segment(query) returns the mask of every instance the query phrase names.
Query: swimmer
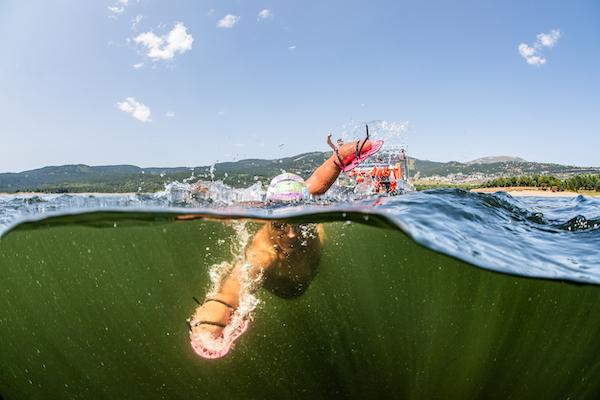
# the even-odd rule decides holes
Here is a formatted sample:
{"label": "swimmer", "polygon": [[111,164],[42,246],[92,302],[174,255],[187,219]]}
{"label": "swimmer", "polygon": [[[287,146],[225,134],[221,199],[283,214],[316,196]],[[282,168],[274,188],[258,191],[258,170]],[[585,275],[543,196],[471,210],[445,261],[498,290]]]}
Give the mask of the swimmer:
{"label": "swimmer", "polygon": [[[197,308],[188,322],[191,344],[198,355],[207,358],[217,358],[226,355],[233,343],[247,328],[248,321],[239,321],[239,325],[229,329],[227,339],[224,332],[239,305],[244,279],[260,279],[261,286],[279,297],[290,298],[299,296],[305,291],[316,274],[325,237],[321,224],[294,224],[272,221],[266,223],[255,235],[245,250],[244,259],[235,266],[229,275],[224,278],[216,293],[207,299]],[[315,170],[313,174],[305,181],[298,175],[286,173],[275,177],[271,182],[267,191],[267,202],[296,202],[305,200],[311,195],[322,195],[332,186],[347,162],[359,164],[354,159],[372,151],[373,143],[367,138],[363,140],[342,145],[334,148],[334,154]],[[332,143],[329,135],[328,143]]]}

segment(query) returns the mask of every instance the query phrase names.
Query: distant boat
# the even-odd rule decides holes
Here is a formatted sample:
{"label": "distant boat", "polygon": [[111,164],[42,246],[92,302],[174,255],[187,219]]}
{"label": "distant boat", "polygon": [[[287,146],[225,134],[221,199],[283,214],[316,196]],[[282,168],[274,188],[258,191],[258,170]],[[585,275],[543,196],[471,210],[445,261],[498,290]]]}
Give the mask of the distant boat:
{"label": "distant boat", "polygon": [[409,173],[412,166],[405,149],[398,146],[390,146],[380,153],[374,156],[345,175],[340,177],[338,184],[343,187],[352,188],[355,193],[360,194],[383,194],[396,195],[414,191],[414,187],[410,182]]}

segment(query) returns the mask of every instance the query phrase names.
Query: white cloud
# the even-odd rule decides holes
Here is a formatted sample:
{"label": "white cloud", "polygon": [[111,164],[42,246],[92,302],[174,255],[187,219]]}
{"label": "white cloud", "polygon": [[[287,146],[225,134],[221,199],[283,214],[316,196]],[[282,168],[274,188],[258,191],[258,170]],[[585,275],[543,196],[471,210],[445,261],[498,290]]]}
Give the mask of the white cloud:
{"label": "white cloud", "polygon": [[137,44],[143,45],[147,51],[146,56],[154,60],[172,60],[177,53],[182,54],[192,49],[193,37],[187,33],[187,28],[181,23],[177,23],[171,31],[167,35],[159,36],[150,31],[141,34],[135,37],[134,40]]}
{"label": "white cloud", "polygon": [[142,62],[134,64],[131,66],[135,69],[139,69],[144,66],[144,63]]}
{"label": "white cloud", "polygon": [[536,36],[536,40],[532,47],[526,43],[520,43],[518,47],[519,54],[525,59],[528,64],[538,66],[546,64],[547,60],[543,54],[544,48],[552,48],[561,36],[560,30],[555,29],[547,33],[541,33]]}
{"label": "white cloud", "polygon": [[220,20],[218,22],[216,27],[228,29],[231,28],[239,21],[240,17],[230,14],[228,14]]}
{"label": "white cloud", "polygon": [[258,18],[257,18],[260,22],[260,20],[269,19],[273,17],[273,16],[272,12],[268,9],[262,9],[258,14]]}
{"label": "white cloud", "polygon": [[165,114],[167,118],[171,118],[175,117],[175,113],[171,111],[170,111]]}
{"label": "white cloud", "polygon": [[536,49],[531,47],[525,43],[521,43],[518,48],[521,55],[526,58],[529,57],[530,57],[535,55],[537,51]]}
{"label": "white cloud", "polygon": [[108,10],[112,12],[114,14],[119,15],[123,13],[124,12],[129,0],[116,0],[114,4],[114,5],[108,7]]}
{"label": "white cloud", "polygon": [[555,29],[547,33],[541,33],[537,35],[537,38],[536,45],[538,44],[542,46],[549,47],[553,47],[560,37],[561,33],[559,29]]}
{"label": "white cloud", "polygon": [[288,49],[293,52],[294,50],[295,52],[296,46],[294,45],[290,45],[292,46],[288,46]]}
{"label": "white cloud", "polygon": [[115,14],[121,14],[124,12],[125,8],[126,7],[120,6],[110,6],[109,5],[108,10]]}
{"label": "white cloud", "polygon": [[131,21],[131,30],[136,30],[137,26],[141,21],[143,19],[143,15],[139,14],[138,13]]}
{"label": "white cloud", "polygon": [[526,60],[528,64],[533,65],[542,65],[546,63],[546,59],[542,56],[538,54],[538,50],[535,48],[530,46],[525,43],[521,43],[518,47],[519,52],[522,57]]}
{"label": "white cloud", "polygon": [[133,97],[128,97],[122,102],[118,102],[116,105],[118,109],[131,115],[138,120],[142,122],[151,122],[151,110],[145,105],[139,102]]}
{"label": "white cloud", "polygon": [[543,65],[547,62],[545,61],[547,61],[545,57],[541,56],[531,56],[526,59],[527,62],[532,65],[538,65],[536,66]]}

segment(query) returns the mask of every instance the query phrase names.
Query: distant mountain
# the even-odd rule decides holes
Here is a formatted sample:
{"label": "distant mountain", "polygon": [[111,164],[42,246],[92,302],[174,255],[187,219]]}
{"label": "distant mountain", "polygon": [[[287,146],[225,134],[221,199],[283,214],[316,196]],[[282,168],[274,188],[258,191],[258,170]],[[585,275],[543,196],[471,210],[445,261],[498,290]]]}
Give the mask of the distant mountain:
{"label": "distant mountain", "polygon": [[[235,187],[248,186],[257,181],[267,183],[274,176],[284,171],[291,172],[307,177],[330,156],[330,153],[314,152],[275,160],[249,159],[232,162],[218,163],[213,166],[162,168],[142,168],[131,165],[98,166],[76,165],[53,166],[17,173],[0,173],[0,192],[22,192],[26,191],[47,192],[150,192],[163,189],[165,184],[176,181],[203,179],[221,179],[226,183]],[[468,163],[452,162],[438,162],[411,158],[411,177],[415,178],[451,182],[481,182],[500,177],[531,175],[554,175],[561,178],[586,173],[600,173],[600,168],[588,168],[555,164],[528,162],[516,157],[485,157]]]}
{"label": "distant mountain", "polygon": [[490,164],[504,162],[527,162],[527,161],[519,157],[507,156],[487,156],[489,157],[484,157],[473,160],[466,163],[467,164]]}
{"label": "distant mountain", "polygon": [[422,160],[415,160],[413,171],[417,178],[422,178],[437,179],[443,181],[449,181],[464,180],[461,176],[472,182],[481,182],[501,177],[541,175],[553,175],[560,178],[564,178],[580,174],[591,173],[596,174],[600,173],[600,168],[571,166],[549,163],[542,163],[523,161],[511,161],[484,163],[462,163],[454,161],[445,163]]}
{"label": "distant mountain", "polygon": [[311,152],[291,157],[273,160],[249,159],[232,162],[217,163],[213,166],[162,168],[158,167],[142,168],[131,165],[91,166],[81,164],[75,165],[52,166],[16,173],[0,173],[0,192],[22,192],[26,191],[45,192],[86,192],[90,191],[107,192],[121,192],[154,191],[163,189],[165,184],[175,181],[219,178],[233,186],[246,186],[258,180],[265,181],[285,170],[305,176],[309,174],[329,156],[324,152]]}

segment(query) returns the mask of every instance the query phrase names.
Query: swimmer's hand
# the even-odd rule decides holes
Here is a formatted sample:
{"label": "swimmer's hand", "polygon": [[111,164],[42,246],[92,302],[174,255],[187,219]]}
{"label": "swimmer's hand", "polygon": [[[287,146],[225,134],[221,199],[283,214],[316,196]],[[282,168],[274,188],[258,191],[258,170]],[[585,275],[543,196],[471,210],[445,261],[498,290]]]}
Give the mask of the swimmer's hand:
{"label": "swimmer's hand", "polygon": [[363,140],[349,142],[338,148],[339,157],[345,162],[342,164],[346,165],[358,156],[357,151],[357,143],[360,150],[361,154],[366,152],[370,150],[373,144],[368,138]]}
{"label": "swimmer's hand", "polygon": [[337,149],[337,148],[332,141],[332,135],[330,132],[327,136],[327,143],[335,152]]}
{"label": "swimmer's hand", "polygon": [[[191,333],[194,335],[198,335],[204,333],[209,333],[216,338],[222,336],[224,327],[229,323],[233,310],[233,309],[222,303],[217,301],[206,301],[195,310],[192,320],[197,322],[191,325]],[[203,321],[207,321],[211,323],[200,323]]]}

